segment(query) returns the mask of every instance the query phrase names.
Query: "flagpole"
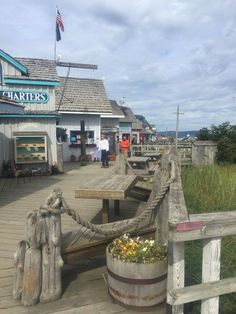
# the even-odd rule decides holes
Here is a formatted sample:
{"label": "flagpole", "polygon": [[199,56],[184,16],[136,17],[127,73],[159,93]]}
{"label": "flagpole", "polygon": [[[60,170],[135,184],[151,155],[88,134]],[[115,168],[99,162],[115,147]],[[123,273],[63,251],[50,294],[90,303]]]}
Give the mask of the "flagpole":
{"label": "flagpole", "polygon": [[[56,44],[57,40],[56,29],[56,18],[55,21],[55,36],[54,51],[54,60],[56,63]],[[57,19],[57,12],[58,8],[56,4],[56,16],[55,16]]]}

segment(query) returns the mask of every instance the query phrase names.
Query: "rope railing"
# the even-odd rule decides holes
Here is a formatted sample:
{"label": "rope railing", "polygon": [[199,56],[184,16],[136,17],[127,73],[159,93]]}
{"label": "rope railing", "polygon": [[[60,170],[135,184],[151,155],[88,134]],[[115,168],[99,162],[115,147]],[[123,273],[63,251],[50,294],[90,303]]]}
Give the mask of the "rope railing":
{"label": "rope railing", "polygon": [[175,178],[174,163],[172,163],[171,176],[166,182],[162,184],[160,190],[145,210],[138,216],[130,220],[126,225],[120,226],[118,228],[108,229],[105,228],[105,225],[99,225],[93,224],[86,220],[82,218],[79,214],[77,210],[70,208],[63,197],[61,197],[61,202],[62,204],[61,209],[75,220],[80,225],[89,229],[94,233],[108,237],[111,236],[118,236],[127,231],[133,230],[135,228],[147,217],[151,214],[149,213],[152,212],[164,197],[169,188],[170,184],[174,181]]}

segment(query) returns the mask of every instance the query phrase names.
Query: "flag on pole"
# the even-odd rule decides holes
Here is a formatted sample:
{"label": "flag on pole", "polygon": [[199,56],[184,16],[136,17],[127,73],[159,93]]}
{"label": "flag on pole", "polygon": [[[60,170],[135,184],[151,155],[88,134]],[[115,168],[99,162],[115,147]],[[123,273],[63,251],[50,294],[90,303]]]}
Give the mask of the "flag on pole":
{"label": "flag on pole", "polygon": [[60,30],[64,32],[64,25],[59,11],[57,8],[56,17],[56,41],[60,41],[61,39],[61,37]]}

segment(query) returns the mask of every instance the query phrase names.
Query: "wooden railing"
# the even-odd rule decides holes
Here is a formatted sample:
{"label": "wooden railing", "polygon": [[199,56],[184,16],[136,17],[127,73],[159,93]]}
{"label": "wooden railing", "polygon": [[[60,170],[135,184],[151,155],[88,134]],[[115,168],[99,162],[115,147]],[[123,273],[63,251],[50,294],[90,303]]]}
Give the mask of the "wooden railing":
{"label": "wooden railing", "polygon": [[170,145],[158,144],[142,144],[140,145],[132,145],[131,148],[131,156],[142,156],[143,154],[152,152],[161,153],[164,151],[167,151],[170,147]]}
{"label": "wooden railing", "polygon": [[[200,214],[188,215],[182,190],[179,166],[176,169],[176,181],[171,185],[168,197],[169,220],[168,225],[169,248],[168,259],[168,275],[167,302],[172,308],[172,313],[179,314],[183,314],[183,304],[201,300],[201,314],[219,314],[219,296],[225,294],[236,292],[236,277],[229,278],[220,280],[220,273],[221,239],[225,236],[236,235],[236,211]],[[202,264],[202,283],[195,285],[185,287],[185,250],[184,252],[185,241],[202,240],[203,245]]]}
{"label": "wooden railing", "polygon": [[[142,156],[146,153],[158,153],[162,154],[166,152],[170,149],[171,145],[170,144],[166,144],[160,143],[159,144],[155,143],[156,144],[150,144],[132,145],[131,148],[131,156]],[[179,142],[178,145],[178,156],[182,166],[187,166],[192,164],[192,144],[190,143],[185,143]]]}

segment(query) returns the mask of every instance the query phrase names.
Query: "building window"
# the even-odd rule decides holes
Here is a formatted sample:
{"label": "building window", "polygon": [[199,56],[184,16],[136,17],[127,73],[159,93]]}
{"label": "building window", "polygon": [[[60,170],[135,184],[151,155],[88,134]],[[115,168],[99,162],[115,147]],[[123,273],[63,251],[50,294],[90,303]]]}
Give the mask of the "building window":
{"label": "building window", "polygon": [[[70,143],[73,144],[81,144],[81,131],[77,130],[71,130],[70,133]],[[85,131],[85,144],[87,145],[91,145],[95,144],[94,133],[94,131]]]}
{"label": "building window", "polygon": [[3,85],[3,70],[1,62],[0,63],[0,85]]}

